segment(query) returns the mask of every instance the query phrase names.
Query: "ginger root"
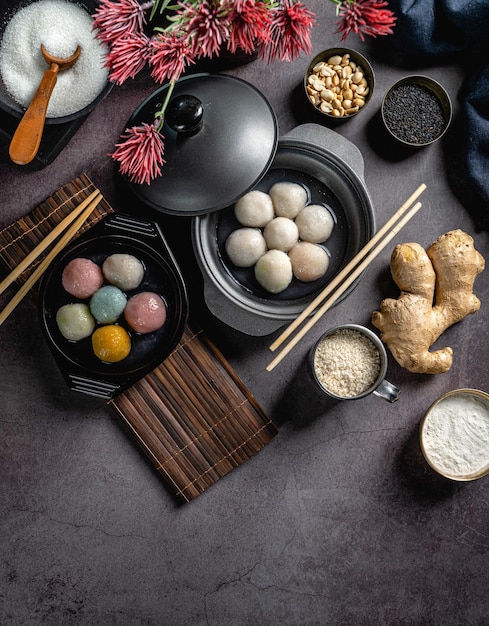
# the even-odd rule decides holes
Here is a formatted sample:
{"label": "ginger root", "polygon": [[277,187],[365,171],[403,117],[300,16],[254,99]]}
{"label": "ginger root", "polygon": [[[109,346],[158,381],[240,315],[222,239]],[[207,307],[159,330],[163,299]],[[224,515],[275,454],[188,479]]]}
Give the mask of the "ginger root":
{"label": "ginger root", "polygon": [[453,351],[449,346],[430,353],[429,349],[447,328],[480,309],[480,301],[472,292],[475,279],[484,269],[485,260],[475,248],[473,238],[461,230],[453,230],[441,236],[425,250],[418,243],[404,243],[396,246],[391,256],[391,271],[393,279],[401,291],[398,300],[389,298],[382,301],[378,310],[372,313],[372,322],[381,332],[381,339],[388,347],[393,356],[400,365],[412,372],[434,374],[447,372],[452,365]]}

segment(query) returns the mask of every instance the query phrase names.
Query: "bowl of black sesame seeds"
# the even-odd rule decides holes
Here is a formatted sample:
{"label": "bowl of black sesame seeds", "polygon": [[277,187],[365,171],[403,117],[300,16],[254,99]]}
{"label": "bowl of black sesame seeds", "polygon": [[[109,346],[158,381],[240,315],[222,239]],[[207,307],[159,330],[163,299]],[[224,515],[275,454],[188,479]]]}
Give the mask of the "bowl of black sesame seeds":
{"label": "bowl of black sesame seeds", "polygon": [[450,98],[443,86],[433,79],[425,76],[418,75],[404,77],[389,88],[384,97],[381,107],[381,115],[384,126],[391,137],[402,145],[414,148],[421,148],[429,145],[440,139],[446,132],[450,124],[452,116],[452,107]]}

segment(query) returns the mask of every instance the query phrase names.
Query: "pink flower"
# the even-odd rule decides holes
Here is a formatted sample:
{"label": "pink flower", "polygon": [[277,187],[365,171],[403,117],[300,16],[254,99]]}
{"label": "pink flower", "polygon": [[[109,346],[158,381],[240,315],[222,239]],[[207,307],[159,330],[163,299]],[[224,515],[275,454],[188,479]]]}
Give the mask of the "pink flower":
{"label": "pink flower", "polygon": [[259,56],[269,64],[276,60],[283,61],[291,61],[298,57],[301,52],[309,53],[312,48],[310,30],[315,22],[315,16],[308,8],[299,1],[291,0],[285,0],[273,10],[273,17],[271,25],[271,37],[269,42],[261,46]]}
{"label": "pink flower", "polygon": [[150,40],[145,34],[141,34],[133,33],[133,34],[120,37],[112,44],[104,64],[109,68],[110,74],[110,80],[119,85],[123,83],[129,78],[134,78],[139,71],[144,67],[148,59],[150,51]]}
{"label": "pink flower", "polygon": [[136,0],[119,0],[116,2],[109,0],[102,0],[99,7],[97,7],[93,15],[94,28],[98,30],[97,37],[106,43],[111,43],[120,37],[124,37],[134,33],[141,33],[146,22],[145,15],[145,11],[153,5],[153,1],[141,4]]}
{"label": "pink flower", "polygon": [[151,75],[157,83],[162,83],[166,80],[176,82],[187,66],[191,65],[195,62],[191,55],[191,50],[187,38],[175,34],[168,34],[158,33],[151,41],[151,53],[149,58],[149,62],[152,69]]}
{"label": "pink flower", "polygon": [[338,28],[336,32],[343,32],[342,39],[344,41],[351,32],[358,35],[363,42],[366,35],[374,37],[392,34],[392,29],[397,19],[393,12],[385,8],[389,3],[385,0],[345,0],[338,9],[338,13],[341,19],[338,23]]}
{"label": "pink flower", "polygon": [[121,137],[123,141],[117,144],[114,152],[108,155],[119,163],[119,169],[121,173],[128,176],[131,181],[138,184],[149,183],[154,179],[161,175],[161,166],[165,164],[164,155],[164,139],[158,130],[159,121],[155,120],[153,124],[144,123],[126,130]]}
{"label": "pink flower", "polygon": [[230,5],[226,2],[214,2],[211,0],[203,0],[200,4],[186,3],[179,3],[183,10],[178,12],[183,19],[185,31],[187,32],[192,48],[192,55],[194,58],[205,57],[212,57],[219,54],[222,44],[229,38],[230,21],[229,17],[230,13]]}
{"label": "pink flower", "polygon": [[228,49],[234,53],[239,49],[250,54],[261,44],[269,41],[269,34],[268,30],[272,19],[269,7],[265,2],[250,0],[239,0],[234,3],[234,9],[231,14],[231,25],[228,45]]}

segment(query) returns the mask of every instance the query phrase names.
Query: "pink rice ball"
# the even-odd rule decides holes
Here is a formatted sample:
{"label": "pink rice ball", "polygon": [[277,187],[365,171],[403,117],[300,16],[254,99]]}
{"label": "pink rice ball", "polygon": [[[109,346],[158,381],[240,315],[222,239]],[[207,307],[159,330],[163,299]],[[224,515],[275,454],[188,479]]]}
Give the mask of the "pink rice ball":
{"label": "pink rice ball", "polygon": [[77,298],[83,299],[91,297],[103,284],[104,280],[103,274],[101,268],[95,263],[89,259],[83,258],[75,258],[68,263],[64,269],[62,275],[62,284],[64,289],[70,294]]}
{"label": "pink rice ball", "polygon": [[167,313],[166,306],[162,298],[157,294],[153,292],[142,292],[130,297],[124,310],[124,316],[129,326],[135,331],[143,334],[155,331],[162,327],[166,320]]}

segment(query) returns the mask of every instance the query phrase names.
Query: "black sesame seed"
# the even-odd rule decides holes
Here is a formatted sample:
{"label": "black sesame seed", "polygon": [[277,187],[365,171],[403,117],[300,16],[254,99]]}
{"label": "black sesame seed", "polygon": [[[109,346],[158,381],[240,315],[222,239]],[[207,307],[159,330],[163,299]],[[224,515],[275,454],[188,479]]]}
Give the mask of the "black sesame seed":
{"label": "black sesame seed", "polygon": [[385,123],[391,132],[400,140],[413,144],[426,144],[440,136],[444,128],[444,118],[442,106],[434,93],[424,86],[415,84],[404,84],[393,89],[385,98],[383,110]]}

